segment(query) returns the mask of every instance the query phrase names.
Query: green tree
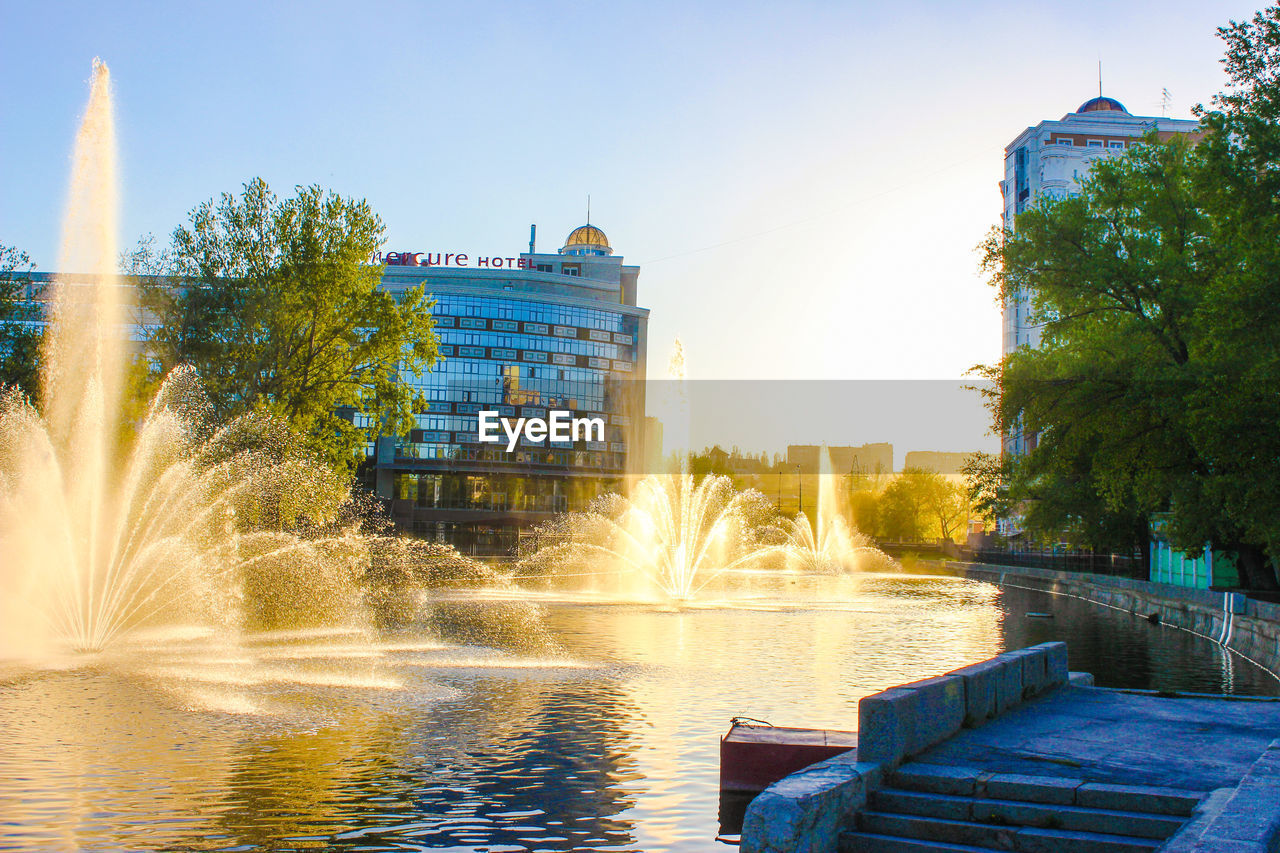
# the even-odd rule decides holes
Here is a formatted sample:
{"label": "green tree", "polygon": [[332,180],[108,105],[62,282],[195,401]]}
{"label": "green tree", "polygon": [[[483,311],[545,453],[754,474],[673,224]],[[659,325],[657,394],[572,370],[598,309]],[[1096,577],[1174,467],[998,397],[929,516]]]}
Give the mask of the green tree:
{"label": "green tree", "polygon": [[1274,586],[1273,566],[1280,553],[1280,375],[1280,7],[1273,6],[1242,22],[1232,22],[1218,31],[1227,46],[1223,62],[1229,81],[1226,91],[1214,99],[1214,109],[1198,109],[1208,134],[1198,150],[1206,165],[1199,190],[1203,206],[1214,213],[1211,239],[1223,256],[1219,274],[1212,280],[1200,316],[1204,332],[1193,354],[1203,365],[1203,380],[1196,385],[1188,403],[1197,450],[1206,459],[1211,475],[1192,480],[1175,499],[1187,509],[1172,520],[1178,533],[1208,538],[1237,555],[1237,565],[1254,586],[1259,575]]}
{"label": "green tree", "polygon": [[965,480],[966,493],[975,514],[988,523],[994,524],[997,520],[1011,514],[1012,508],[1008,500],[1008,475],[1005,468],[1006,459],[1013,458],[982,452],[975,452],[966,456],[961,470]]}
{"label": "green tree", "polygon": [[970,512],[970,505],[963,488],[936,472],[918,468],[906,468],[891,480],[880,495],[877,504],[880,535],[887,539],[904,541],[926,539],[944,539],[954,541],[963,539]]}
{"label": "green tree", "polygon": [[36,267],[25,253],[11,246],[0,245],[0,386],[19,388],[24,394],[33,399],[37,396],[39,371],[39,356],[41,333],[34,321],[40,319],[38,305],[28,298],[29,290],[36,286],[29,281],[29,275]]}
{"label": "green tree", "polygon": [[219,419],[261,409],[280,417],[305,437],[314,452],[336,467],[352,466],[362,444],[380,435],[401,435],[413,426],[414,411],[423,407],[410,386],[400,381],[400,369],[418,373],[433,364],[438,352],[429,301],[420,286],[394,295],[379,288],[383,268],[368,261],[383,241],[384,224],[364,200],[345,198],[316,186],[298,187],[293,197],[280,200],[261,179],[253,179],[237,197],[227,193],[192,210],[189,223],[175,229],[167,256],[158,258],[145,243],[123,261],[134,272],[165,272],[166,278],[142,278],[143,305],[155,321],[148,341],[163,370],[184,362],[197,368]]}
{"label": "green tree", "polygon": [[1175,494],[1210,471],[1192,441],[1186,401],[1201,368],[1192,355],[1202,330],[1196,314],[1223,259],[1210,244],[1211,224],[1197,194],[1202,159],[1184,138],[1161,142],[1153,138],[1120,157],[1097,163],[1078,197],[1048,201],[1018,216],[1017,232],[995,235],[987,242],[985,262],[1005,298],[1028,289],[1033,297],[1033,320],[1042,324],[1041,346],[1012,352],[988,378],[999,379],[999,422],[1024,430],[1035,439],[1026,459],[1008,462],[1008,501],[1019,508],[1029,529],[1059,539],[1075,531],[1091,547],[1106,547],[1102,529],[1126,527],[1120,519],[1138,520],[1140,530],[1129,543],[1140,548],[1150,513],[1171,508],[1185,521],[1190,506],[1173,507]]}
{"label": "green tree", "polygon": [[1074,531],[1095,548],[1126,540],[1143,549],[1150,514],[1167,511],[1174,546],[1195,551],[1207,543],[1235,560],[1248,587],[1275,588],[1274,558],[1280,553],[1280,403],[1275,392],[1280,374],[1280,42],[1280,11],[1274,8],[1219,30],[1227,44],[1228,92],[1215,100],[1219,110],[1200,110],[1208,135],[1197,145],[1182,136],[1165,141],[1151,137],[1122,156],[1097,163],[1076,198],[1051,200],[1018,216],[1016,233],[994,233],[985,245],[985,262],[1005,298],[1029,288],[1043,332],[1040,348],[1015,351],[987,375],[999,381],[997,422],[1026,430],[1036,441],[1026,459],[1006,466],[1006,499],[1018,503],[1039,528]]}

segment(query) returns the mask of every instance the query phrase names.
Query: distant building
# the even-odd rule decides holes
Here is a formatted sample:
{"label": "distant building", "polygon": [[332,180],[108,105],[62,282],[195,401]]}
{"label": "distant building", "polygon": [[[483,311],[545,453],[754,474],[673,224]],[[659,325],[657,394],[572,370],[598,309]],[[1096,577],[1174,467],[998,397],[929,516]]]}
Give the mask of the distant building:
{"label": "distant building", "polygon": [[[830,455],[832,474],[887,474],[893,472],[893,445],[889,443],[873,443],[857,446],[829,446],[825,448]],[[786,465],[790,468],[800,467],[801,473],[812,474],[819,472],[821,445],[788,445]]]}
{"label": "distant building", "polygon": [[759,457],[747,455],[741,455],[735,452],[730,455],[727,462],[730,472],[735,475],[742,476],[757,476],[763,474],[767,471],[767,464]]}
{"label": "distant building", "polygon": [[904,468],[914,468],[929,471],[948,476],[958,476],[962,474],[962,467],[966,459],[971,454],[963,452],[916,451],[908,451],[905,457]]}

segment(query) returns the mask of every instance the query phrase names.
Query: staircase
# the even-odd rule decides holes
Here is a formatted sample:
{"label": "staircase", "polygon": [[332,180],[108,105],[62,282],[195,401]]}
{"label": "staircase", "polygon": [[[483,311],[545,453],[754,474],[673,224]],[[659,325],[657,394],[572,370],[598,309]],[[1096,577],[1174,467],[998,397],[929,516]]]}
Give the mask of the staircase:
{"label": "staircase", "polygon": [[973,769],[908,763],[889,775],[885,787],[873,792],[857,820],[857,829],[841,833],[840,853],[983,853],[987,851],[1013,851],[1017,853],[1150,853],[1181,828],[1205,793],[1166,788],[1107,785],[1072,779],[986,773]]}

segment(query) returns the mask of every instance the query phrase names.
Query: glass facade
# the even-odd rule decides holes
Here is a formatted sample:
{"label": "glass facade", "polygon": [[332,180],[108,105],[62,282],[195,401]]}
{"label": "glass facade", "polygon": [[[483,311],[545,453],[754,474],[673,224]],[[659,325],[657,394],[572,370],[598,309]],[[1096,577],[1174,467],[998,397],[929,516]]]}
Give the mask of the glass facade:
{"label": "glass facade", "polygon": [[[648,311],[634,306],[636,268],[622,266],[621,258],[601,256],[572,273],[561,271],[564,251],[556,255],[524,255],[528,265],[501,271],[437,267],[387,267],[382,286],[391,292],[421,284],[432,299],[440,357],[431,370],[420,374],[402,370],[400,379],[412,387],[420,401],[415,427],[407,435],[383,439],[369,449],[372,486],[388,504],[397,527],[408,533],[454,544],[466,554],[499,555],[514,553],[521,533],[549,519],[555,513],[582,509],[599,494],[620,488],[630,460],[642,458],[644,353]],[[479,412],[494,411],[503,419],[548,418],[552,410],[603,423],[604,432],[579,441],[535,442],[522,435],[511,451],[502,428],[498,444],[479,441]]]}
{"label": "glass facade", "polygon": [[[426,403],[415,430],[396,444],[396,459],[482,461],[499,465],[581,467],[622,472],[626,464],[626,436],[632,420],[620,399],[636,374],[640,318],[612,311],[547,302],[436,293],[435,316],[441,359],[427,374],[402,373],[402,380],[411,385]],[[602,418],[606,425],[605,440],[554,445],[522,442],[515,452],[507,453],[504,445],[481,445],[478,439],[478,412],[495,410],[503,417],[546,417],[551,409],[570,411],[576,416]]]}

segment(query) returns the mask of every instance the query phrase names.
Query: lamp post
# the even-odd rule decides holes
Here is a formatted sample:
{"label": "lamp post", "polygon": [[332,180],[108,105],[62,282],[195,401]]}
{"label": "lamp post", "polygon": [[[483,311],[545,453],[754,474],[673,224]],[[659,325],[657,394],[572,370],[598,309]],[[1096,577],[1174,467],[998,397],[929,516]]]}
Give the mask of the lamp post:
{"label": "lamp post", "polygon": [[797,464],[796,466],[798,482],[798,511],[803,514],[803,487],[801,470],[801,466]]}

